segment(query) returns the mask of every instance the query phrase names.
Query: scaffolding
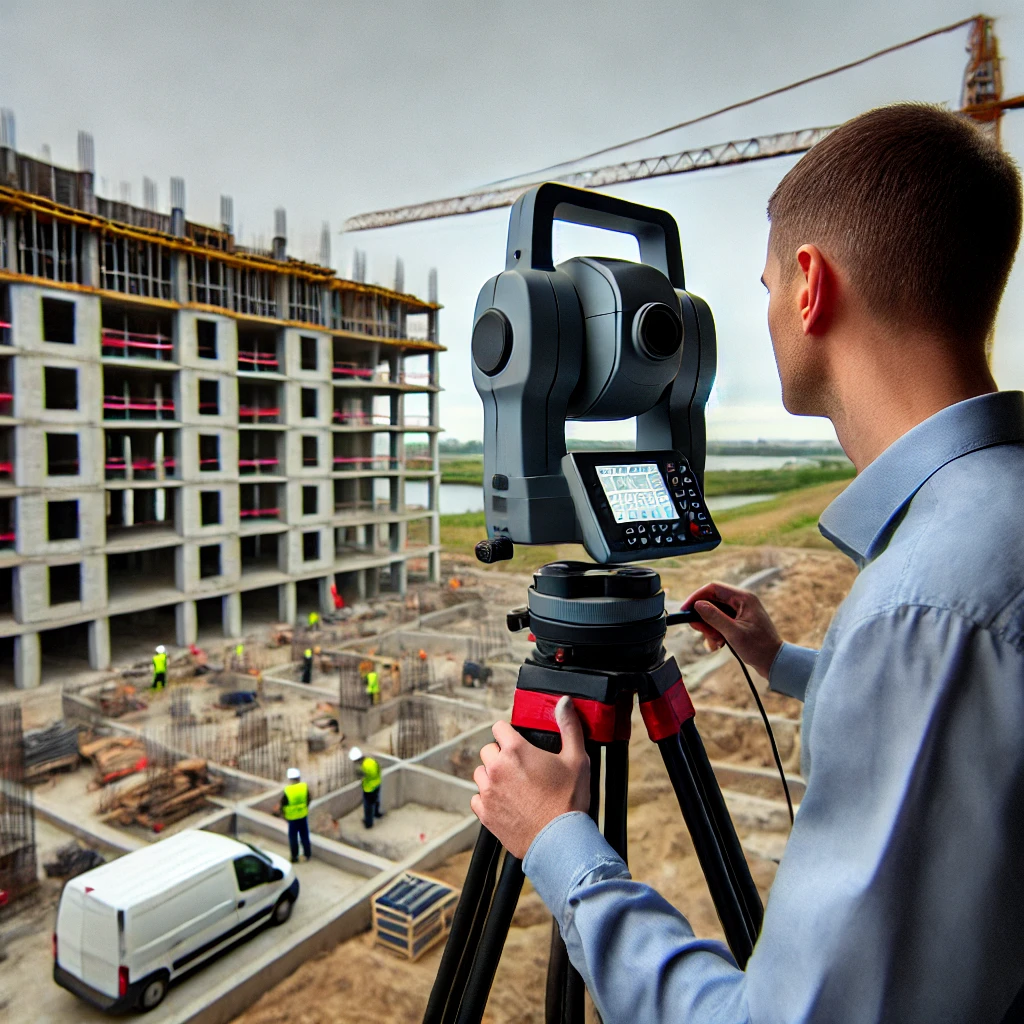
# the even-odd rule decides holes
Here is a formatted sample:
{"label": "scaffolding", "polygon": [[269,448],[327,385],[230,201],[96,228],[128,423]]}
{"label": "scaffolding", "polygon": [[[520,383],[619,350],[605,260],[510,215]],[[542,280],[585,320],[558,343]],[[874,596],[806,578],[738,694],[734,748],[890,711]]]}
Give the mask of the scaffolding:
{"label": "scaffolding", "polygon": [[33,890],[37,884],[36,842],[34,805],[31,790],[24,785],[24,743],[20,705],[0,705],[0,887],[10,899],[15,899]]}

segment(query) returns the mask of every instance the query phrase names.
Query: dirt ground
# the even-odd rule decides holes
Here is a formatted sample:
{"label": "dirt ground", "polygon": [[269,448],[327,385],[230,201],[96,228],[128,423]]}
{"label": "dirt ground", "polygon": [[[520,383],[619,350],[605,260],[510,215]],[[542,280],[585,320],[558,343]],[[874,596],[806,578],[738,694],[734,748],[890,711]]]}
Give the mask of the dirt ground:
{"label": "dirt ground", "polygon": [[[235,1024],[402,1024],[420,1021],[440,959],[439,947],[413,965],[374,945],[369,932],[354,938],[303,966],[239,1017]],[[761,569],[779,565],[786,571],[762,591],[762,598],[785,640],[812,646],[819,644],[835,608],[847,593],[855,575],[853,564],[839,554],[808,548],[729,547],[682,562],[677,568],[659,566],[666,590],[674,603],[711,578],[734,584]],[[721,930],[689,838],[656,749],[637,722],[631,742],[629,834],[630,866],[634,877],[652,885],[685,914],[698,935],[721,937]],[[538,1024],[542,1021],[550,917],[529,885],[521,898],[496,976],[485,1020],[492,1024]],[[769,745],[761,729],[721,729],[704,738],[712,758],[768,767],[772,764]],[[738,666],[730,662],[705,677],[693,696],[698,707],[755,708]],[[460,568],[463,585],[480,592],[495,616],[522,602],[529,577]],[[738,829],[763,898],[767,898],[786,833]],[[669,643],[682,664],[706,655],[698,634],[679,633]],[[463,883],[469,852],[453,857],[433,873],[456,886]],[[799,718],[799,702],[770,693],[764,700],[770,714]],[[786,755],[787,769],[792,769],[797,750]]]}

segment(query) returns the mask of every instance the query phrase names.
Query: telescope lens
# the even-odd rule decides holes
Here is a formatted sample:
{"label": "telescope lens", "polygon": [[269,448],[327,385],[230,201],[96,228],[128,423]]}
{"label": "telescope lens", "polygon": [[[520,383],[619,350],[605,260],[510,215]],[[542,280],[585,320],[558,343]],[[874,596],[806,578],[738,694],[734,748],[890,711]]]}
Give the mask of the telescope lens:
{"label": "telescope lens", "polygon": [[669,358],[677,353],[682,341],[683,329],[679,316],[665,303],[653,302],[645,305],[636,314],[633,326],[634,341],[642,353],[653,359],[661,360]]}

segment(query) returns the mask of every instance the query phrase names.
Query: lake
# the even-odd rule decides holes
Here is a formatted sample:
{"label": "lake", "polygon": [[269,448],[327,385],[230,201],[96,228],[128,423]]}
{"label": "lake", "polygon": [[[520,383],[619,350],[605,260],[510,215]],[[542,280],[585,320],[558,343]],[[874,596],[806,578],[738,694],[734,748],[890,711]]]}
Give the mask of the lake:
{"label": "lake", "polygon": [[[706,469],[713,471],[765,470],[778,469],[788,464],[816,464],[820,459],[788,456],[745,456],[713,455],[707,457]],[[480,486],[460,484],[441,484],[439,501],[441,514],[458,514],[483,510],[483,492]],[[708,504],[712,512],[720,511],[771,498],[772,494],[753,494],[749,495],[727,495],[709,499]],[[411,505],[425,505],[427,500],[427,483],[423,481],[406,481],[406,502]]]}

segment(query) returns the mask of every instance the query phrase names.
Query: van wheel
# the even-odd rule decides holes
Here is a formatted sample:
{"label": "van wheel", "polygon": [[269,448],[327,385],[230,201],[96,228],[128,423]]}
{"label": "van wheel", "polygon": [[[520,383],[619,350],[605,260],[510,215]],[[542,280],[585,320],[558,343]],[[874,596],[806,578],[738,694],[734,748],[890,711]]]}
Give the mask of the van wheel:
{"label": "van wheel", "polygon": [[287,895],[280,898],[272,913],[272,924],[275,926],[283,925],[288,921],[292,912],[293,902]]}
{"label": "van wheel", "polygon": [[142,984],[138,1000],[138,1008],[143,1012],[147,1012],[156,1008],[163,1000],[166,994],[168,986],[168,979],[166,974],[162,972],[150,975]]}

